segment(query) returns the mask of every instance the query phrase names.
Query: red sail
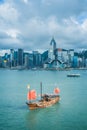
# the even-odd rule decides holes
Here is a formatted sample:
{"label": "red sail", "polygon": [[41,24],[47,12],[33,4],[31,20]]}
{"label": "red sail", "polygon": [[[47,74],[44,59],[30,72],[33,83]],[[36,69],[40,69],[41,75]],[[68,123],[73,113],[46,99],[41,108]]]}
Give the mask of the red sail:
{"label": "red sail", "polygon": [[30,90],[27,95],[27,99],[30,100],[35,100],[36,98],[36,91],[34,90]]}
{"label": "red sail", "polygon": [[60,89],[59,88],[55,88],[54,91],[55,95],[56,94],[60,93]]}

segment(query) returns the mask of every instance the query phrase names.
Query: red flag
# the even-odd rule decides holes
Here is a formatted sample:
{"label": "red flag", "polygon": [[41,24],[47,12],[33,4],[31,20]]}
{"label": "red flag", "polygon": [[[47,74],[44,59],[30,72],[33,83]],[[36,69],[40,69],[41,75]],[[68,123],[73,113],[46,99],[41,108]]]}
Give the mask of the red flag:
{"label": "red flag", "polygon": [[30,90],[27,95],[27,99],[30,100],[35,100],[37,96],[36,93],[36,91],[34,90]]}
{"label": "red flag", "polygon": [[55,95],[56,94],[60,93],[60,89],[59,88],[55,88],[54,91]]}

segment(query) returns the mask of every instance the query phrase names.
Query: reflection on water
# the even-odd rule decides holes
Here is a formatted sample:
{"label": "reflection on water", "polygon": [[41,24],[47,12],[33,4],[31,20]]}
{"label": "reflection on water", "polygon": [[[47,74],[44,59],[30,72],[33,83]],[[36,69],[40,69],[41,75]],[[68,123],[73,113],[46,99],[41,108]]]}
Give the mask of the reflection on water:
{"label": "reflection on water", "polygon": [[[39,109],[33,110],[29,110],[26,114],[26,122],[27,128],[30,128],[28,129],[32,130],[35,129],[33,130],[44,129],[51,129],[51,126],[53,129],[53,125],[57,124],[56,123],[55,120],[58,115],[59,115],[60,103],[58,103],[50,107]],[[52,116],[55,115],[54,117]]]}

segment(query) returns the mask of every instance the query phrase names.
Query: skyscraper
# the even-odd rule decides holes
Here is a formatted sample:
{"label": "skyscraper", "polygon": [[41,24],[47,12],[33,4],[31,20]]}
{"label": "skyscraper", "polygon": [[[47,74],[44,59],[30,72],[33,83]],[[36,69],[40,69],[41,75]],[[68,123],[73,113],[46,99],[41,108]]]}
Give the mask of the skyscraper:
{"label": "skyscraper", "polygon": [[50,43],[51,48],[52,46],[53,54],[55,55],[56,46],[56,42],[55,41],[53,37]]}
{"label": "skyscraper", "polygon": [[24,59],[24,64],[25,68],[27,68],[28,70],[29,66],[29,54],[25,54]]}
{"label": "skyscraper", "polygon": [[48,54],[48,57],[51,61],[55,59],[56,55],[56,43],[53,37],[50,43],[50,46]]}
{"label": "skyscraper", "polygon": [[23,49],[18,49],[18,61],[17,59],[18,63],[18,66],[23,66]]}
{"label": "skyscraper", "polygon": [[41,54],[37,51],[33,51],[33,64],[36,66],[40,66],[41,64]]}
{"label": "skyscraper", "polygon": [[15,66],[14,65],[14,49],[10,49],[10,57],[11,67]]}

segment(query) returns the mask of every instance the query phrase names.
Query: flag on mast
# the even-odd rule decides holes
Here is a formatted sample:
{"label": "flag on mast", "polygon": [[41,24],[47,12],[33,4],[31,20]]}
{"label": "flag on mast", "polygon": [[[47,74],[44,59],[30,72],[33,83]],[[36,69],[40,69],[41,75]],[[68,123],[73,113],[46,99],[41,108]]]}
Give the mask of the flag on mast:
{"label": "flag on mast", "polygon": [[30,89],[30,84],[29,85],[28,83],[27,88]]}

